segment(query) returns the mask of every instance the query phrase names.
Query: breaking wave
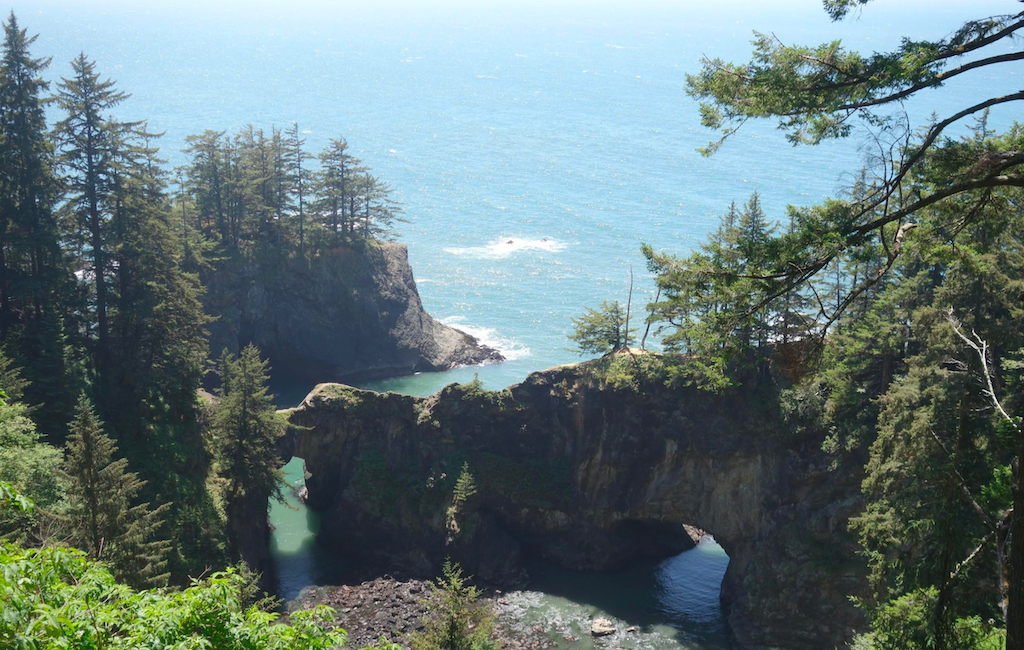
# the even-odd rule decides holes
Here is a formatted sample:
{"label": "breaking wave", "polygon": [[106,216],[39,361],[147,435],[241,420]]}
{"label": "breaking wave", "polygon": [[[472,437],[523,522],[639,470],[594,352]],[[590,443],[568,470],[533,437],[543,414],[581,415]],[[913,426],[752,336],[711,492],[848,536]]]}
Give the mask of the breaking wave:
{"label": "breaking wave", "polygon": [[467,325],[464,316],[453,316],[439,320],[444,324],[466,333],[474,337],[482,344],[497,350],[508,360],[517,360],[531,355],[530,349],[519,342],[500,335],[492,328]]}
{"label": "breaking wave", "polygon": [[559,252],[565,249],[566,244],[558,240],[545,238],[540,239],[518,238],[513,237],[499,239],[485,246],[471,247],[460,247],[446,248],[445,251],[451,254],[491,259],[500,259],[522,251],[534,251]]}

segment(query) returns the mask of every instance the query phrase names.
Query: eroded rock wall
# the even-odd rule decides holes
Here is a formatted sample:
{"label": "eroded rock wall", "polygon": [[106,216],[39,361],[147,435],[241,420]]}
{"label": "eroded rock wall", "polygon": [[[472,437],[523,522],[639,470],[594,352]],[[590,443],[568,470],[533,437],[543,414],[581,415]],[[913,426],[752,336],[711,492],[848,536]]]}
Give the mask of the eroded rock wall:
{"label": "eroded rock wall", "polygon": [[211,353],[216,357],[224,349],[234,352],[252,342],[270,359],[275,380],[307,383],[387,377],[502,360],[499,352],[480,344],[475,338],[438,322],[423,309],[404,244],[381,242],[356,248],[339,246],[309,263],[294,261],[244,265],[228,263],[219,271],[203,279],[208,289],[203,301],[206,311],[217,319],[209,325]]}
{"label": "eroded rock wall", "polygon": [[[615,388],[602,381],[592,365],[584,364],[533,374],[524,382],[499,393],[453,385],[428,398],[373,393],[333,384],[319,385],[290,416],[301,428],[291,441],[293,453],[306,460],[310,506],[323,513],[318,543],[336,552],[430,575],[450,555],[479,578],[495,584],[522,580],[521,554],[535,553],[574,569],[610,569],[645,555],[667,556],[693,546],[682,523],[711,532],[731,556],[721,592],[732,630],[741,645],[827,649],[844,643],[863,622],[847,596],[863,593],[865,571],[846,523],[859,507],[859,477],[836,475],[820,450],[820,435],[791,435],[756,387],[717,396],[656,382],[644,387]],[[452,496],[464,463],[475,479],[477,493],[460,505]]]}

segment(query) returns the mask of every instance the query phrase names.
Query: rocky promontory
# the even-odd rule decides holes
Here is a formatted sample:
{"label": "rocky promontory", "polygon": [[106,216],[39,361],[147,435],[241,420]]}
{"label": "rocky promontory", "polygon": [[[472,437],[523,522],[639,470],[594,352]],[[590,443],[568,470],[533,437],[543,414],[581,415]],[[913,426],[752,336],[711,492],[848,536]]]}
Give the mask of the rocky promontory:
{"label": "rocky promontory", "polygon": [[311,384],[324,381],[350,381],[388,377],[504,360],[500,353],[465,333],[438,322],[423,309],[405,246],[397,242],[377,242],[331,248],[312,260],[283,260],[225,264],[203,280],[207,288],[203,306],[216,320],[209,325],[211,353],[216,357],[224,349],[234,352],[253,342],[270,361],[275,380]]}
{"label": "rocky promontory", "polygon": [[[477,580],[496,585],[521,584],[528,579],[521,558],[532,554],[574,569],[608,570],[645,557],[668,557],[693,546],[694,535],[711,533],[731,557],[720,594],[731,629],[740,645],[817,649],[842,645],[865,621],[848,597],[865,593],[866,567],[846,523],[861,508],[859,476],[833,470],[830,458],[821,451],[822,432],[790,428],[775,406],[774,385],[766,379],[713,395],[674,381],[654,354],[644,360],[608,359],[531,374],[524,382],[501,391],[488,391],[475,384],[450,386],[427,398],[364,391],[337,384],[319,385],[290,416],[296,427],[285,452],[306,459],[308,504],[322,513],[318,543],[331,551],[427,577],[435,575],[446,556],[458,560]],[[455,489],[468,473],[471,489]]]}

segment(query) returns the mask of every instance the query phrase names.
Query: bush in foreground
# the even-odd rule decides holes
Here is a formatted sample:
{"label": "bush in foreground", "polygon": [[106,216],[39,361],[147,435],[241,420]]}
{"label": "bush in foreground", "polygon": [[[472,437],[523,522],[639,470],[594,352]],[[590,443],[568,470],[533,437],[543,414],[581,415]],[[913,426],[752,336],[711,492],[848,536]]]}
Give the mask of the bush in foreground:
{"label": "bush in foreground", "polygon": [[273,624],[279,615],[245,603],[247,580],[234,571],[216,573],[205,579],[193,581],[192,586],[182,591],[137,591],[115,580],[103,564],[89,560],[81,551],[61,548],[25,549],[10,545],[0,546],[0,647],[13,650],[41,650],[46,649],[91,650],[101,648],[215,648],[219,650],[324,650],[345,644],[345,631],[330,629],[334,611],[324,606],[292,614],[289,624]]}

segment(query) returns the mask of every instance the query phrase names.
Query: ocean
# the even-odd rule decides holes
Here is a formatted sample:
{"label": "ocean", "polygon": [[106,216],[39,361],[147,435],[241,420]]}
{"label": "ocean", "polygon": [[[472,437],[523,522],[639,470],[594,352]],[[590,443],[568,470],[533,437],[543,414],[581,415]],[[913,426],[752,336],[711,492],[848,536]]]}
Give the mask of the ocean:
{"label": "ocean", "polygon": [[[285,127],[297,121],[311,150],[319,150],[329,138],[345,136],[358,156],[392,186],[411,223],[400,225],[424,304],[434,316],[503,350],[507,363],[374,383],[372,387],[425,395],[450,382],[479,378],[493,389],[518,381],[531,371],[579,359],[566,339],[571,317],[607,298],[626,301],[631,267],[635,278],[634,305],[640,309],[654,294],[639,248],[642,242],[682,255],[700,243],[732,200],[742,201],[757,190],[770,217],[784,219],[786,205],[809,206],[842,192],[861,165],[870,143],[865,134],[815,147],[791,147],[771,123],[748,123],[714,158],[703,158],[694,150],[714,137],[699,125],[696,103],[684,93],[685,73],[697,71],[701,55],[744,61],[755,28],[791,43],[816,43],[844,37],[856,48],[875,51],[894,46],[902,35],[936,39],[969,17],[1020,10],[1013,0],[942,2],[876,0],[855,20],[832,25],[816,0],[764,2],[481,3],[187,2],[18,2],[13,6],[25,28],[40,34],[34,52],[54,57],[48,78],[70,75],[69,61],[83,50],[132,97],[117,109],[125,119],[147,119],[152,130],[163,133],[161,154],[173,165],[182,164],[184,137],[208,129],[234,131],[246,124]],[[1022,70],[1004,67],[999,71],[961,79],[906,104],[914,124],[965,105],[976,96],[1020,89]],[[1013,114],[993,112],[992,124],[1005,127]]]}

